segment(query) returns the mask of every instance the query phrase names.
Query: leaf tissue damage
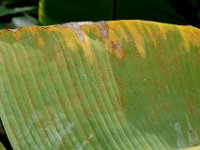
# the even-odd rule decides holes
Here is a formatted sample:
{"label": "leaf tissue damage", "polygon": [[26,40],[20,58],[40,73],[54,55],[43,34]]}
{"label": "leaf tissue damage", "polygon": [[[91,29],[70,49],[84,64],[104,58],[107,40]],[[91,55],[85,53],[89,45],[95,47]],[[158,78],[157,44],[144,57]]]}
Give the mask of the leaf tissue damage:
{"label": "leaf tissue damage", "polygon": [[147,21],[120,21],[73,23],[40,27],[36,26],[20,28],[15,30],[0,30],[0,114],[4,127],[13,149],[98,149],[121,149],[125,150],[162,149],[180,149],[190,147],[199,146],[200,128],[199,129],[200,103],[199,95],[200,75],[200,30],[191,26],[180,26]]}

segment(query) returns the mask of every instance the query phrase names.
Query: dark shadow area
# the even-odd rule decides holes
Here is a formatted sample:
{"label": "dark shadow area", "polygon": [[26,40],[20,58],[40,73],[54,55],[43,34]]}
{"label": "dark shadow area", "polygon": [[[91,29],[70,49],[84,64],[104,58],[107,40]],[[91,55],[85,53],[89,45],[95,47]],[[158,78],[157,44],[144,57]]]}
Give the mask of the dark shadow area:
{"label": "dark shadow area", "polygon": [[134,19],[143,20],[156,21],[164,23],[168,23],[182,25],[192,25],[199,28],[200,26],[200,16],[197,15],[200,14],[200,0],[191,0],[193,1],[187,0],[150,0],[152,1],[144,0],[117,0],[116,10],[117,11],[113,13],[116,14],[116,19],[129,19]]}
{"label": "dark shadow area", "polygon": [[200,16],[198,16],[198,12],[200,15],[200,0],[196,0],[196,1],[192,6],[192,2],[191,4],[188,0],[169,0],[174,8],[175,8],[177,12],[185,18],[185,21],[194,26],[200,28]]}
{"label": "dark shadow area", "polygon": [[7,8],[21,7],[28,6],[37,6],[38,4],[38,0],[21,0],[17,1],[13,1],[9,2],[10,1],[5,1],[5,4]]}
{"label": "dark shadow area", "polygon": [[4,146],[7,150],[13,150],[13,149],[10,143],[6,134],[1,120],[0,121],[0,141]]}
{"label": "dark shadow area", "polygon": [[[53,0],[44,0],[41,2],[44,9],[41,10],[45,17],[40,19],[43,21],[43,25],[47,25],[54,24],[70,22],[75,21],[84,21],[117,20],[145,20],[182,25],[187,25],[189,24],[194,26],[200,28],[200,0],[138,0],[95,0],[97,1],[89,0],[79,0],[75,1],[57,0],[57,3]],[[2,0],[5,2],[0,4],[0,5],[4,5],[8,8],[13,9],[17,7],[19,8],[23,7],[32,6],[38,7],[38,0],[14,0],[16,1]],[[0,22],[10,22],[13,17],[23,16],[24,12],[13,14],[2,16],[0,16]],[[25,13],[38,20],[38,11],[36,8],[35,10],[26,12]]]}

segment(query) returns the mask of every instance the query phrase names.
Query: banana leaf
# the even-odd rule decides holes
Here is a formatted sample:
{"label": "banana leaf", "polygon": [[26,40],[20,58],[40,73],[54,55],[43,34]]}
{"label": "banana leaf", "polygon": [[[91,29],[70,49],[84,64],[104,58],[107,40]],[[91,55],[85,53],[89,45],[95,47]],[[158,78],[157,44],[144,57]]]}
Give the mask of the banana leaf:
{"label": "banana leaf", "polygon": [[76,149],[115,150],[119,149],[126,150],[166,150],[192,148],[199,149],[200,139],[200,66],[200,30],[191,26],[182,26],[145,21],[135,21],[86,22],[40,27],[36,26],[20,28],[13,30],[0,30],[0,116],[8,137],[14,150],[39,149],[57,150]]}

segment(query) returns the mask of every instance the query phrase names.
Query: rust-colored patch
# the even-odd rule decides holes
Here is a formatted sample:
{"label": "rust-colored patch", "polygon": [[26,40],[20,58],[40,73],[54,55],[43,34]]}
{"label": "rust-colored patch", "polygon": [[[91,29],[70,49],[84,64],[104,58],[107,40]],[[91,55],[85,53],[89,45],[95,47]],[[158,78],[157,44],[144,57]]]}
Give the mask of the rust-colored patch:
{"label": "rust-colored patch", "polygon": [[116,78],[116,82],[118,86],[119,90],[123,90],[127,88],[126,87],[122,80],[118,78]]}
{"label": "rust-colored patch", "polygon": [[126,102],[122,100],[124,98],[121,96],[116,96],[116,105],[114,105],[114,111],[117,112],[122,112],[123,108],[125,104],[122,102]]}
{"label": "rust-colored patch", "polygon": [[42,29],[48,29],[49,27],[53,27],[51,26],[41,26]]}
{"label": "rust-colored patch", "polygon": [[169,76],[171,72],[170,67],[169,69],[169,64],[166,64],[168,63],[164,61],[166,61],[166,57],[162,54],[160,54],[158,58],[157,56],[157,60],[160,67],[163,72],[164,72],[165,76]]}
{"label": "rust-colored patch", "polygon": [[103,40],[105,43],[105,45],[109,51],[110,54],[115,54],[113,55],[120,59],[122,59],[124,56],[124,50],[120,42],[120,38],[116,35],[116,31],[113,30],[115,29],[113,29],[111,24],[105,24],[107,25],[106,29],[102,29],[102,27],[99,29],[101,34],[103,38]]}
{"label": "rust-colored patch", "polygon": [[61,49],[57,48],[55,52],[55,57],[57,61],[58,59],[58,63],[62,58],[62,56],[63,54]]}
{"label": "rust-colored patch", "polygon": [[118,57],[116,58],[122,59],[124,56],[125,55],[123,50],[121,46],[118,42],[110,41],[109,42],[108,41],[106,45],[109,49],[111,54],[115,54],[114,55]]}
{"label": "rust-colored patch", "polygon": [[39,30],[40,27],[34,26],[33,27],[29,27],[29,31],[31,32],[33,36],[36,35],[36,34]]}
{"label": "rust-colored patch", "polygon": [[193,102],[189,97],[185,97],[185,102],[187,105],[189,112],[193,115],[197,114],[196,113],[194,105],[192,102]]}
{"label": "rust-colored patch", "polygon": [[144,45],[144,39],[142,34],[138,29],[137,27],[129,23],[126,23],[127,30],[129,31],[133,41],[134,41],[136,47],[138,51],[138,52],[142,58],[145,58],[146,57],[146,53]]}
{"label": "rust-colored patch", "polygon": [[42,88],[40,84],[38,84],[37,88],[39,92],[42,92]]}
{"label": "rust-colored patch", "polygon": [[77,33],[73,32],[75,31],[69,28],[63,28],[63,32],[60,28],[61,32],[61,33],[64,37],[68,48],[72,50],[78,49],[77,48],[77,46],[80,46],[82,49],[89,63],[89,64],[93,63],[93,58],[92,51],[91,47],[90,42],[91,39],[85,34],[86,33],[81,30],[83,30],[80,26],[79,32],[81,33],[81,37],[79,37],[78,38]]}
{"label": "rust-colored patch", "polygon": [[38,42],[37,40],[38,45],[40,48],[44,47],[44,43],[45,44],[43,39],[40,37],[38,37]]}
{"label": "rust-colored patch", "polygon": [[159,93],[161,93],[163,90],[164,86],[162,82],[158,80],[154,80],[153,83],[154,87],[155,86]]}
{"label": "rust-colored patch", "polygon": [[167,99],[164,99],[163,104],[163,108],[165,112],[170,112],[171,108],[170,109],[170,105]]}
{"label": "rust-colored patch", "polygon": [[26,30],[24,29],[26,28],[22,29],[24,28],[20,28],[20,32],[19,33],[19,28],[17,32],[15,32],[15,35],[14,33],[16,40],[20,41],[19,40],[21,39],[22,35],[22,31]]}
{"label": "rust-colored patch", "polygon": [[122,38],[123,36],[123,39],[126,40],[124,41],[128,43],[130,40],[129,36],[128,36],[123,27],[119,24],[120,25],[116,28],[117,30],[117,31]]}
{"label": "rust-colored patch", "polygon": [[194,129],[190,128],[188,130],[189,144],[191,146],[198,146],[200,144],[200,140],[198,136],[198,135]]}
{"label": "rust-colored patch", "polygon": [[104,39],[108,39],[108,32],[109,28],[106,22],[103,21],[101,22],[96,23],[96,25],[99,29],[101,35]]}
{"label": "rust-colored patch", "polygon": [[89,44],[90,42],[89,36],[88,38],[85,34],[84,36],[85,40],[85,42],[81,42],[80,45],[81,46],[83,51],[84,51],[85,56],[87,59],[90,65],[91,64],[92,64],[94,60],[93,59],[93,55],[91,45]]}
{"label": "rust-colored patch", "polygon": [[157,33],[156,35],[150,27],[148,27],[147,30],[150,36],[151,36],[151,40],[153,41],[153,46],[157,48],[158,48],[157,39]]}
{"label": "rust-colored patch", "polygon": [[194,30],[191,29],[189,33],[190,33],[190,38],[188,38],[192,41],[190,42],[196,46],[199,46],[200,40],[200,33],[199,29],[195,29],[197,28],[193,29]]}
{"label": "rust-colored patch", "polygon": [[158,24],[159,30],[162,37],[166,40],[167,38],[166,33],[167,35],[168,30],[167,32],[166,26],[162,24]]}
{"label": "rust-colored patch", "polygon": [[88,117],[92,116],[92,112],[90,108],[83,108],[85,113],[86,117]]}
{"label": "rust-colored patch", "polygon": [[80,89],[80,88],[75,80],[72,79],[72,85],[73,87],[71,88],[74,88],[75,93],[79,101],[82,102],[84,100],[85,96],[83,92],[85,91],[82,92]]}
{"label": "rust-colored patch", "polygon": [[96,100],[96,105],[99,109],[103,107],[102,104],[101,100],[99,99]]}
{"label": "rust-colored patch", "polygon": [[195,60],[195,63],[198,69],[200,70],[200,59],[199,58]]}
{"label": "rust-colored patch", "polygon": [[16,148],[19,149],[20,149],[20,145],[18,144],[22,143],[20,141],[21,138],[18,137],[19,135],[16,130],[16,126],[14,124],[10,124],[10,132],[9,132],[12,138],[16,139],[15,144]]}
{"label": "rust-colored patch", "polygon": [[188,29],[181,26],[178,27],[181,34],[182,40],[183,38],[183,42],[182,42],[184,45],[186,51],[189,52],[190,46],[190,39]]}
{"label": "rust-colored patch", "polygon": [[104,85],[107,84],[108,79],[109,81],[106,70],[100,66],[98,66],[99,68],[98,73],[99,71],[98,76],[101,77],[102,81],[102,82]]}
{"label": "rust-colored patch", "polygon": [[3,59],[1,51],[0,54],[0,64],[3,64]]}
{"label": "rust-colored patch", "polygon": [[198,37],[200,37],[200,33],[199,29],[193,28],[195,27],[183,26],[178,26],[178,27],[183,39],[183,43],[186,49],[186,51],[189,51],[190,47],[190,44],[193,44],[194,46],[198,46],[200,42],[200,38]]}

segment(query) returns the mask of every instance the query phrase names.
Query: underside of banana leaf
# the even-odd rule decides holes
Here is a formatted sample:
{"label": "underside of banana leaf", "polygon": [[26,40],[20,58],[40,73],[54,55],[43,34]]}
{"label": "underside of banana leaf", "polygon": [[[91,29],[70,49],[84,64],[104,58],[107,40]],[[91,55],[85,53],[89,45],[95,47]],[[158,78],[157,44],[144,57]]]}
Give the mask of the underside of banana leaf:
{"label": "underside of banana leaf", "polygon": [[79,150],[83,149],[106,150],[159,150],[182,149],[192,147],[197,148],[200,143],[200,30],[191,26],[181,26],[143,21],[112,21],[108,22],[98,22],[72,23],[60,25],[40,27],[27,27],[14,30],[0,30],[0,116],[6,132],[13,149],[30,150],[48,149]]}

